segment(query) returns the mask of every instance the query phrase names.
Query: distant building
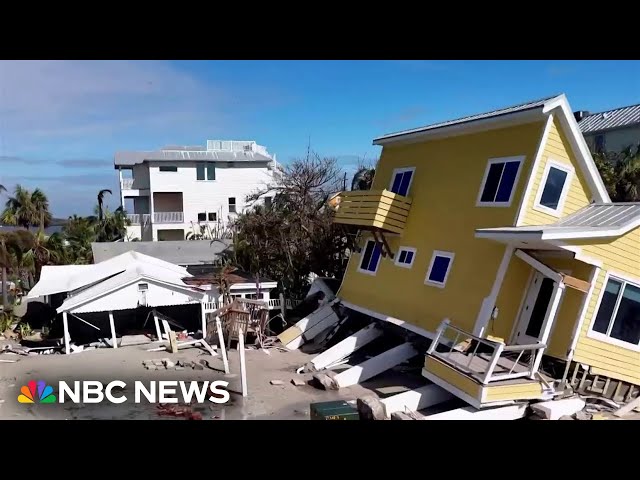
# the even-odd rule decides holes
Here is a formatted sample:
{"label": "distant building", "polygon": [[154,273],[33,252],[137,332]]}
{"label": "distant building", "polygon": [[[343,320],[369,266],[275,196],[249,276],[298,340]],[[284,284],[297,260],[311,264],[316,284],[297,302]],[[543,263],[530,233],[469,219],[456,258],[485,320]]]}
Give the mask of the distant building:
{"label": "distant building", "polygon": [[[246,201],[247,195],[252,194],[272,183],[278,168],[275,155],[268,153],[266,148],[253,141],[236,141],[208,140],[206,146],[169,146],[156,151],[128,151],[115,153],[114,167],[119,171],[121,203],[127,211],[131,225],[127,229],[127,239],[154,240],[184,240],[189,232],[200,233],[200,227],[214,231],[224,228],[229,219],[252,205]],[[267,193],[257,201],[270,204],[274,193]],[[125,202],[132,199],[132,206],[126,207]]]}
{"label": "distant building", "polygon": [[576,111],[574,115],[589,147],[593,153],[610,152],[619,152],[630,145],[637,145],[640,141],[640,104],[615,109],[604,112],[592,113],[585,111]]}

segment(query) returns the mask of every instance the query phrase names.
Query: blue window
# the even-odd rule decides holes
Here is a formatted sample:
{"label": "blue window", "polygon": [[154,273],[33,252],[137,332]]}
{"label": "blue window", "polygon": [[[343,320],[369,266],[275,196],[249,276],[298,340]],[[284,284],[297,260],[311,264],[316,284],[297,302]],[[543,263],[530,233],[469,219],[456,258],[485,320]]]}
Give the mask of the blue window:
{"label": "blue window", "polygon": [[360,271],[366,273],[375,274],[377,270],[380,261],[381,255],[381,248],[379,243],[372,240],[368,240],[362,253],[361,261],[360,266]]}
{"label": "blue window", "polygon": [[408,168],[396,169],[393,174],[390,188],[391,192],[404,196],[408,194],[411,183],[414,168]]}
{"label": "blue window", "polygon": [[454,254],[450,252],[435,251],[432,257],[425,281],[426,284],[437,286],[442,288],[445,286],[451,267],[454,258]]}
{"label": "blue window", "polygon": [[407,268],[411,268],[415,257],[416,252],[415,248],[405,247],[400,247],[395,261],[396,265]]}
{"label": "blue window", "polygon": [[509,157],[490,160],[485,173],[478,201],[478,205],[483,205],[506,206],[510,205],[517,181],[522,161],[522,157]]}
{"label": "blue window", "polygon": [[539,192],[534,208],[538,209],[555,216],[560,216],[568,192],[573,172],[573,168],[569,165],[556,162],[550,159],[546,165],[542,183],[542,188]]}

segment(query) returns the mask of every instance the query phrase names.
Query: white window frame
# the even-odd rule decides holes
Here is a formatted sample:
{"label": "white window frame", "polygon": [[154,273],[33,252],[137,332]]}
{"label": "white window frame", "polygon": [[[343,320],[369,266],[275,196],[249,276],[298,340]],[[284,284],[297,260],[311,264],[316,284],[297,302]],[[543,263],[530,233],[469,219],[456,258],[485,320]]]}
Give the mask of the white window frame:
{"label": "white window frame", "polygon": [[[534,204],[533,209],[553,216],[558,218],[562,216],[566,200],[568,195],[575,170],[572,165],[559,162],[550,158],[549,158],[546,163],[541,182],[537,191]],[[558,202],[558,206],[555,210],[540,204],[541,199],[550,171],[552,167],[567,173],[567,176]]]}
{"label": "white window frame", "polygon": [[[445,288],[455,257],[455,253],[446,251],[435,250],[433,254],[426,274],[424,283],[427,285],[434,286],[440,288]],[[438,257],[450,258],[450,261],[444,279],[442,283],[430,280],[429,279],[430,274],[432,270],[435,260]]]}
{"label": "white window frame", "polygon": [[391,191],[397,174],[408,172],[411,172],[411,178],[408,186],[407,191],[405,196],[409,196],[411,190],[411,186],[415,175],[415,167],[403,167],[401,168],[397,168],[393,170],[391,178],[389,185],[389,191]]}
{"label": "white window frame", "polygon": [[[526,156],[522,155],[521,156],[503,157],[490,158],[487,163],[479,191],[477,196],[476,207],[510,207],[516,192],[523,166]],[[510,194],[509,200],[506,202],[487,201],[483,202],[481,199],[485,188],[491,166],[498,163],[504,163],[513,162],[518,161],[518,168]],[[497,187],[500,188],[500,182]]]}
{"label": "white window frame", "polygon": [[[593,329],[600,306],[603,299],[607,283],[611,277],[623,283],[628,283],[640,288],[640,278],[633,277],[623,273],[612,271],[607,271],[605,275],[599,297],[594,310],[588,332],[586,337],[596,340],[611,344],[622,348],[636,352],[640,352],[640,344],[634,344],[610,337],[606,334],[594,331]],[[608,329],[609,333],[612,328],[619,306],[621,295],[620,295],[614,308]]]}
{"label": "white window frame", "polygon": [[[394,261],[395,265],[404,268],[410,269],[415,261],[417,250],[416,248],[403,246],[399,248]],[[410,263],[402,263],[399,261],[401,252],[412,252],[413,254],[412,258]]]}
{"label": "white window frame", "polygon": [[358,267],[357,271],[361,273],[374,276],[376,275],[383,258],[381,253],[377,263],[374,271],[367,270],[362,267],[362,261],[364,253],[369,242],[378,243],[374,239],[368,238],[365,242],[363,249],[361,251],[360,256],[358,262]]}

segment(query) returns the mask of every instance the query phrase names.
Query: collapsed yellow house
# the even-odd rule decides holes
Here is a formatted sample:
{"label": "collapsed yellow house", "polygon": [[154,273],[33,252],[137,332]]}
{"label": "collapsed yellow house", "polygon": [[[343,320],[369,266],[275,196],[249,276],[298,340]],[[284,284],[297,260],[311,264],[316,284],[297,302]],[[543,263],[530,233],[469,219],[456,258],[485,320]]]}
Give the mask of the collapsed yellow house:
{"label": "collapsed yellow house", "polygon": [[[570,366],[578,364],[589,367],[580,373],[607,384],[613,379],[630,385],[629,396],[640,382],[640,204],[612,204],[564,94],[500,110],[383,136],[373,142],[383,147],[371,191],[344,191],[335,218],[337,223],[359,227],[358,251],[353,253],[337,298],[348,308],[400,326],[431,340],[422,373],[426,378],[474,406],[481,407],[523,400],[551,398],[571,375]],[[539,370],[544,358],[566,362],[566,367],[554,377]],[[574,369],[573,381],[583,380]]]}

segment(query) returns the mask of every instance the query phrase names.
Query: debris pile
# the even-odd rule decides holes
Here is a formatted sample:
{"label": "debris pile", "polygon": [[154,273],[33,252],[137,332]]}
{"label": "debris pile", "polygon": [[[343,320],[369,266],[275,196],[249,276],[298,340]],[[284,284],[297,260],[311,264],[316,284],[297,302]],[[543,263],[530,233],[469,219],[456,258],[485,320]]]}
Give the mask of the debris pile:
{"label": "debris pile", "polygon": [[211,368],[206,360],[202,359],[199,363],[190,361],[178,360],[175,362],[168,358],[163,358],[161,359],[154,359],[144,360],[142,363],[147,370],[172,370],[181,371],[187,369],[200,370],[204,370],[205,366]]}

